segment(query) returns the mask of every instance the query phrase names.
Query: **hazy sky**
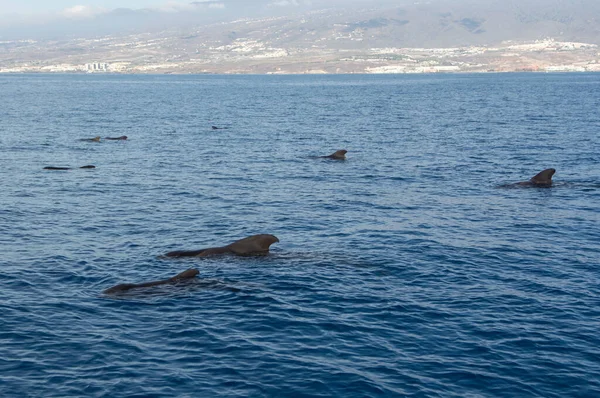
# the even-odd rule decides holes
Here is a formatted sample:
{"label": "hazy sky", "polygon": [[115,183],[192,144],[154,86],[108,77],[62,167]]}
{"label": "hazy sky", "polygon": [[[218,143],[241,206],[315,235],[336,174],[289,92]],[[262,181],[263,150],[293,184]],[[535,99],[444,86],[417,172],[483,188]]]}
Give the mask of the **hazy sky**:
{"label": "hazy sky", "polygon": [[[32,15],[35,14],[52,14],[68,12],[77,13],[75,12],[85,13],[96,12],[104,10],[106,11],[118,8],[122,8],[139,9],[143,8],[164,9],[166,10],[182,8],[195,1],[175,0],[23,0],[19,1],[15,0],[0,0],[0,16],[10,14]],[[225,0],[224,3],[236,5],[235,3],[247,6],[252,4],[261,5],[271,4],[281,6],[292,6],[301,4],[318,3],[322,5],[337,2],[334,0],[238,0]],[[209,0],[194,0],[198,2],[205,2]],[[356,0],[346,0],[349,2],[356,2]]]}
{"label": "hazy sky", "polygon": [[[57,38],[62,35],[103,35],[126,31],[162,29],[189,24],[211,23],[244,17],[250,18],[260,16],[288,15],[294,12],[304,12],[309,9],[329,7],[336,5],[346,7],[362,3],[371,5],[375,4],[411,2],[416,0],[0,0],[0,41],[7,40],[38,38]],[[126,9],[136,11],[130,13]]]}
{"label": "hazy sky", "polygon": [[[205,9],[211,10],[220,9],[229,13],[246,9],[296,7],[301,5],[314,4],[322,5],[341,1],[339,0],[46,0],[0,0],[0,25],[12,24],[13,25],[19,21],[43,23],[58,18],[66,18],[78,20],[109,13],[116,9],[126,9],[139,10],[143,9],[171,13],[194,10],[198,11],[198,7],[194,7],[193,3],[200,3],[205,4]],[[348,0],[355,2],[360,0]]]}
{"label": "hazy sky", "polygon": [[79,6],[95,8],[100,8],[111,9],[123,7],[128,8],[138,8],[151,7],[163,5],[169,2],[168,0],[159,1],[147,0],[54,0],[23,0],[19,1],[13,0],[0,0],[0,14],[18,13],[19,14],[43,14],[60,12],[63,10]]}

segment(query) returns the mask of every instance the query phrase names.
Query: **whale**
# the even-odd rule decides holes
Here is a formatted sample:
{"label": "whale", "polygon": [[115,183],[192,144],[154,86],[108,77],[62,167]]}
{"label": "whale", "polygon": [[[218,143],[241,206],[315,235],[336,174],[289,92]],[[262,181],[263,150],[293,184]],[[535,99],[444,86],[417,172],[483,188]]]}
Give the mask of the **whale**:
{"label": "whale", "polygon": [[79,140],[79,141],[94,142],[100,142],[101,137],[99,136],[97,136],[93,138],[84,138]]}
{"label": "whale", "polygon": [[105,137],[105,140],[126,140],[129,138],[126,136],[122,136],[118,137]]}
{"label": "whale", "polygon": [[175,284],[186,281],[190,280],[196,277],[200,272],[196,269],[189,269],[185,271],[178,274],[173,277],[163,280],[139,283],[137,284],[131,283],[119,284],[103,291],[104,294],[110,294],[121,293],[126,292],[132,289],[151,287],[160,285],[171,284]]}
{"label": "whale", "polygon": [[[60,167],[48,166],[43,168],[45,169],[43,170],[70,170],[73,168],[67,167]],[[92,169],[96,167],[93,165],[87,165],[79,167],[81,169]]]}
{"label": "whale", "polygon": [[527,181],[524,181],[511,184],[503,185],[500,187],[533,187],[546,188],[552,186],[552,177],[556,171],[554,168],[549,168],[540,172]]}
{"label": "whale", "polygon": [[227,127],[222,127],[214,126],[214,125],[210,127],[214,130],[227,129]]}
{"label": "whale", "polygon": [[348,150],[342,149],[326,156],[322,156],[319,158],[323,158],[337,160],[345,160],[346,158],[345,156]]}
{"label": "whale", "polygon": [[197,250],[191,250],[173,251],[165,254],[166,257],[206,257],[227,254],[242,256],[248,256],[265,255],[269,253],[269,249],[272,244],[279,241],[279,239],[273,235],[267,234],[258,234],[238,240],[226,246],[206,248]]}

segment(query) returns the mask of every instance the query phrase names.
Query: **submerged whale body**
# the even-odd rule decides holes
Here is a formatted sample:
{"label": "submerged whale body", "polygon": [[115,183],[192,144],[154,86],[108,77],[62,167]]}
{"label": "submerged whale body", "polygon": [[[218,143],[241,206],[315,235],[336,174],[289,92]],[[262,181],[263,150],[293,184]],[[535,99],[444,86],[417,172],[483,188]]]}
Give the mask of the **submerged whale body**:
{"label": "submerged whale body", "polygon": [[[43,168],[45,169],[43,170],[70,170],[73,168],[67,167],[60,167],[48,166]],[[87,165],[79,167],[81,169],[92,169],[96,167],[93,165]]]}
{"label": "submerged whale body", "polygon": [[79,140],[79,141],[94,142],[100,142],[101,137],[99,136],[97,136],[93,138],[84,138]]}
{"label": "submerged whale body", "polygon": [[129,138],[126,136],[122,136],[118,137],[105,137],[105,140],[126,140]]}
{"label": "submerged whale body", "polygon": [[200,272],[196,269],[189,269],[173,277],[163,280],[154,281],[141,283],[137,284],[130,283],[122,284],[117,285],[103,291],[104,294],[110,294],[121,293],[126,292],[132,289],[151,287],[161,285],[170,284],[174,284],[188,280],[189,280],[197,276]]}
{"label": "submerged whale body", "polygon": [[342,149],[335,152],[330,155],[325,156],[321,156],[321,158],[331,159],[336,160],[345,160],[346,158],[345,156],[348,150]]}
{"label": "submerged whale body", "polygon": [[267,254],[271,245],[276,242],[279,242],[279,239],[273,235],[267,234],[258,234],[234,242],[226,246],[187,251],[174,251],[164,254],[168,257],[205,257],[224,254],[230,254],[242,256],[261,255]]}
{"label": "submerged whale body", "polygon": [[504,185],[501,187],[538,187],[543,188],[552,186],[552,177],[556,171],[553,167],[542,171],[537,174],[529,180],[515,183],[511,184]]}

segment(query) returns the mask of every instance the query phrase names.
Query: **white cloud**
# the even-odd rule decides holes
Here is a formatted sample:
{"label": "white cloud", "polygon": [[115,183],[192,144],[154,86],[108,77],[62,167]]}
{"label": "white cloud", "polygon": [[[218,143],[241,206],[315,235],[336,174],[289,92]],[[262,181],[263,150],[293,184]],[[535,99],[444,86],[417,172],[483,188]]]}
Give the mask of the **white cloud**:
{"label": "white cloud", "polygon": [[105,13],[108,11],[103,8],[95,7],[80,5],[76,5],[69,8],[64,9],[61,13],[65,17],[74,19],[79,18],[87,18],[92,17],[96,15]]}
{"label": "white cloud", "polygon": [[298,6],[298,2],[295,0],[280,0],[272,3],[271,4],[275,6],[288,6],[292,5],[294,6]]}
{"label": "white cloud", "polygon": [[179,2],[173,1],[172,1],[160,6],[156,7],[155,9],[160,11],[167,12],[178,12],[183,11],[190,10],[194,8],[194,6],[188,3]]}
{"label": "white cloud", "polygon": [[154,8],[159,11],[168,12],[178,12],[195,10],[201,7],[206,7],[216,9],[224,9],[226,4],[208,0],[210,1],[197,1],[190,3],[189,2],[171,1],[161,6]]}
{"label": "white cloud", "polygon": [[285,0],[278,0],[268,4],[271,6],[285,7],[290,6],[292,6],[311,5],[311,1]]}

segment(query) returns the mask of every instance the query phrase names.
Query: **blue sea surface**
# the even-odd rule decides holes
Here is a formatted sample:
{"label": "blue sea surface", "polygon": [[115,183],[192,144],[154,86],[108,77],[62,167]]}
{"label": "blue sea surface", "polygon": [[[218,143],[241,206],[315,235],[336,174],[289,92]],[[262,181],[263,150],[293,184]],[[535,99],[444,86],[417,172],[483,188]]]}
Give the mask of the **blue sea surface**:
{"label": "blue sea surface", "polygon": [[[0,75],[0,397],[599,397],[600,388],[600,74],[548,74],[273,76]],[[220,246],[256,233],[272,233],[280,239],[265,257],[162,258],[164,252]],[[101,293],[112,285],[166,279],[189,268],[198,268],[201,274],[190,283],[139,289],[121,297]],[[556,169],[553,188],[505,188],[504,184],[526,180],[550,166]],[[343,148],[348,150],[346,162],[315,158]],[[128,141],[80,142],[81,138],[128,135]],[[42,170],[46,166],[76,167],[67,171]],[[77,169],[91,163],[96,169]]]}

